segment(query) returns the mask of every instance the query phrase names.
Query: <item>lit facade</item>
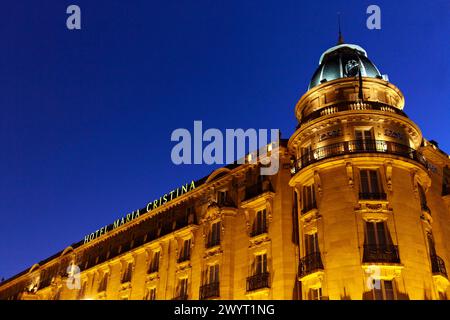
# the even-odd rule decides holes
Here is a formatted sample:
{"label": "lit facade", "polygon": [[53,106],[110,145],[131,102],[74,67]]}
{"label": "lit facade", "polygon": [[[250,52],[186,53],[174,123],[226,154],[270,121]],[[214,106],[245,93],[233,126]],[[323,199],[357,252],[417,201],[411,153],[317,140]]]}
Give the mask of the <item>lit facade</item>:
{"label": "lit facade", "polygon": [[[184,188],[165,195],[169,200],[162,200],[126,216],[124,222],[116,221],[112,227],[105,226],[81,241],[0,284],[0,299],[293,299],[297,300],[322,299],[447,299],[449,284],[446,268],[450,260],[450,158],[433,143],[424,139],[420,130],[403,112],[404,98],[400,90],[382,75],[360,47],[341,43],[325,52],[306,92],[294,108],[299,123],[293,136],[267,152],[279,159],[280,171],[274,176],[260,176],[260,164],[229,165]],[[68,266],[77,265],[81,271],[72,282]]]}

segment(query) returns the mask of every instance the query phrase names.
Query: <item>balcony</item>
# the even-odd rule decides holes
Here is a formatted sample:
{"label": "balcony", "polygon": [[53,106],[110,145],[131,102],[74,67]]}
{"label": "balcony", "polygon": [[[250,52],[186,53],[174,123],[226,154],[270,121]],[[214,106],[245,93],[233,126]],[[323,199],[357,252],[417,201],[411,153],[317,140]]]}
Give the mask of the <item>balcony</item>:
{"label": "balcony", "polygon": [[396,264],[400,264],[400,260],[398,250],[398,246],[394,245],[380,245],[376,244],[372,245],[367,245],[367,243],[364,247],[363,259],[363,263],[375,263]]}
{"label": "balcony", "polygon": [[446,270],[445,263],[443,260],[443,259],[436,255],[431,255],[431,259],[432,273],[434,275],[440,275],[446,278],[448,278],[447,272]]}
{"label": "balcony", "polygon": [[386,193],[382,192],[360,192],[359,195],[359,199],[362,200],[381,200],[385,201],[387,198]]}
{"label": "balcony", "polygon": [[202,285],[200,288],[200,299],[202,300],[210,298],[216,298],[220,296],[219,291],[219,286],[220,288],[219,282],[213,282],[213,283]]}
{"label": "balcony", "polygon": [[300,260],[299,268],[298,272],[299,278],[302,278],[315,272],[324,270],[323,264],[321,258],[320,252],[314,252],[316,253],[309,254],[304,257]]}
{"label": "balcony", "polygon": [[404,112],[396,108],[386,104],[378,102],[370,101],[364,101],[366,102],[341,103],[330,106],[325,107],[321,109],[315,111],[301,118],[301,123],[297,127],[297,129],[308,122],[316,119],[321,117],[341,112],[349,111],[372,110],[385,112],[389,112],[393,113],[407,117]]}
{"label": "balcony", "polygon": [[312,164],[322,160],[345,155],[375,153],[397,155],[415,161],[426,167],[427,165],[423,156],[415,150],[405,145],[389,141],[379,140],[355,140],[351,141],[344,141],[317,148],[308,152],[294,161],[290,172],[294,175],[302,169]]}
{"label": "balcony", "polygon": [[249,292],[257,290],[266,288],[270,288],[269,281],[269,277],[271,275],[267,272],[262,273],[256,274],[247,278],[247,292]]}

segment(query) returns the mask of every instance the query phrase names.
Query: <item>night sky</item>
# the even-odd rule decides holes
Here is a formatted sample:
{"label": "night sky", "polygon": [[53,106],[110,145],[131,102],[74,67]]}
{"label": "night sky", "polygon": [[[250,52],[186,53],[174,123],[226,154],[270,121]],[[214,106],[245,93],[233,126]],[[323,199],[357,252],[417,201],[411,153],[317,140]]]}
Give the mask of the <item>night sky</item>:
{"label": "night sky", "polygon": [[[295,129],[294,105],[304,92],[324,50],[337,43],[337,11],[342,12],[342,28],[345,41],[361,45],[383,74],[402,90],[406,98],[405,113],[420,126],[426,138],[438,141],[441,149],[450,153],[450,4],[449,0],[431,1],[236,1],[202,0],[178,1],[46,0],[38,1],[10,0],[2,2],[0,25],[0,218],[0,277],[8,278],[59,251],[90,233],[182,184],[209,174],[216,166],[200,165],[175,166],[171,161],[170,152],[175,143],[170,141],[171,132],[177,128],[193,129],[193,120],[202,120],[204,128],[279,128],[286,139]],[[82,13],[82,31],[69,31],[66,27],[66,7],[71,4],[80,5]],[[372,3],[381,7],[381,30],[366,29],[366,9]]]}

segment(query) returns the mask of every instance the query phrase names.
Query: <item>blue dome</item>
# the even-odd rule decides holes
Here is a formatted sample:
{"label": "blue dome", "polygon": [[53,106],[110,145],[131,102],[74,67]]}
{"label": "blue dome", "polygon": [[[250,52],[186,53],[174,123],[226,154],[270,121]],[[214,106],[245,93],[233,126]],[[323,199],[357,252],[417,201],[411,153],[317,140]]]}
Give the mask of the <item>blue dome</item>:
{"label": "blue dome", "polygon": [[315,72],[310,82],[308,89],[310,89],[322,83],[341,78],[358,76],[360,70],[363,77],[383,78],[376,66],[368,59],[366,51],[358,45],[348,44],[340,44],[325,51],[322,55],[319,61],[319,66]]}

